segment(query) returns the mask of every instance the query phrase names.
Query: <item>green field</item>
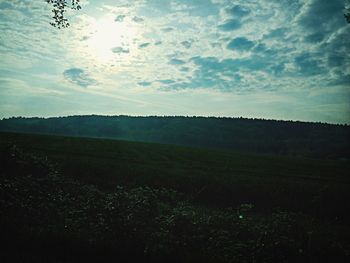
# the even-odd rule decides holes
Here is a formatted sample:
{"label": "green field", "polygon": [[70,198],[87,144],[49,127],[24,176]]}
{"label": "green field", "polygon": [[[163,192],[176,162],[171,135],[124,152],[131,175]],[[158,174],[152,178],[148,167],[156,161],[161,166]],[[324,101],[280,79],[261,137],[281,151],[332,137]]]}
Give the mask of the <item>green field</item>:
{"label": "green field", "polygon": [[[111,140],[7,133],[0,133],[0,146],[2,157],[1,177],[11,180],[20,174],[35,178],[38,168],[29,169],[28,159],[20,160],[14,165],[8,165],[6,159],[7,152],[15,147],[25,156],[32,156],[49,162],[54,173],[59,174],[67,185],[67,193],[74,193],[76,187],[94,187],[97,196],[114,194],[121,186],[127,194],[133,193],[138,197],[138,189],[154,189],[163,193],[176,193],[172,204],[164,202],[165,211],[178,211],[179,207],[189,207],[187,213],[200,214],[197,224],[206,226],[205,235],[213,229],[200,220],[204,218],[217,218],[220,231],[231,232],[230,227],[238,226],[249,229],[250,237],[240,237],[243,243],[255,251],[248,243],[252,240],[257,243],[259,230],[251,230],[258,226],[276,227],[275,238],[288,234],[299,245],[288,246],[290,258],[284,261],[276,258],[276,262],[297,262],[290,259],[301,253],[303,258],[297,261],[302,262],[308,257],[318,262],[325,262],[322,253],[334,257],[334,253],[343,261],[349,256],[349,247],[341,241],[350,238],[349,213],[345,200],[350,200],[350,178],[348,174],[350,166],[349,161],[311,159],[271,155],[246,154],[222,150],[212,150],[148,143],[142,143]],[[314,232],[315,245],[307,245],[310,252],[300,252],[297,247],[304,242],[304,237],[299,240],[292,234],[294,230],[298,233],[299,238],[307,232]],[[174,251],[162,254],[160,249],[153,253],[163,259],[159,254],[165,257],[181,251],[180,256],[190,262],[197,261],[199,257],[194,259],[184,252],[188,247],[175,248],[168,244]],[[242,210],[247,211],[246,223],[224,223],[230,216],[235,218]],[[293,231],[279,228],[289,224],[280,218],[281,213],[286,214],[294,227]],[[222,241],[220,248],[209,250],[223,256],[219,261],[230,261],[220,249],[224,249],[226,243]],[[269,262],[268,250],[259,255],[261,262]],[[330,242],[339,245],[334,251],[323,250]],[[228,255],[243,256],[242,252],[234,252],[232,243]],[[183,238],[174,234],[173,239],[177,240]],[[164,215],[151,220],[152,224]],[[29,184],[29,180],[23,180],[23,185]],[[240,262],[255,262],[248,259]],[[141,229],[149,229],[147,224]],[[142,190],[141,196],[147,196]],[[193,241],[189,238],[187,245]],[[155,246],[153,241],[147,241]],[[207,251],[208,245],[203,245]],[[26,163],[22,168],[21,163]],[[270,249],[275,249],[272,244]],[[228,236],[222,235],[229,240]]]}

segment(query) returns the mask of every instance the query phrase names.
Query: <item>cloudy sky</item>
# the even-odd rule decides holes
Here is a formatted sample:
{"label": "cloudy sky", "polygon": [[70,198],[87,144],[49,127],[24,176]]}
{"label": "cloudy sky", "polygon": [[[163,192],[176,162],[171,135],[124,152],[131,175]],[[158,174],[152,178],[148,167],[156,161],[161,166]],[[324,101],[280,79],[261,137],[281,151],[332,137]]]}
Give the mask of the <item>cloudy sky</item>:
{"label": "cloudy sky", "polygon": [[60,30],[50,26],[50,6],[43,0],[0,0],[0,117],[21,116],[60,116],[80,114],[136,115],[235,116],[341,123],[350,123],[350,26],[343,17],[345,0],[134,0],[82,0],[83,10],[67,12],[72,27]]}

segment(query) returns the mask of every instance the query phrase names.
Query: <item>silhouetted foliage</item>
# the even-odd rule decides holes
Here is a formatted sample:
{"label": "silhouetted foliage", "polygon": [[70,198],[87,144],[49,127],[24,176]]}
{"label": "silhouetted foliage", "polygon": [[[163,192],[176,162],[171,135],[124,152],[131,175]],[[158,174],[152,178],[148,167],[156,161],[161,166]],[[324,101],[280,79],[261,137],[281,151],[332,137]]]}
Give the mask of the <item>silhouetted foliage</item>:
{"label": "silhouetted foliage", "polygon": [[350,23],[350,1],[348,0],[347,0],[345,4],[345,11],[344,16],[347,22]]}
{"label": "silhouetted foliage", "polygon": [[69,8],[76,10],[80,10],[81,9],[80,0],[68,0],[70,1],[64,0],[44,0],[53,7],[52,11],[54,15],[52,17],[54,21],[50,23],[51,25],[60,29],[61,28],[65,28],[70,26],[68,20],[65,16],[65,12],[66,12],[68,7]]}
{"label": "silhouetted foliage", "polygon": [[347,12],[344,14],[345,18],[349,24],[350,22],[350,8],[347,8]]}

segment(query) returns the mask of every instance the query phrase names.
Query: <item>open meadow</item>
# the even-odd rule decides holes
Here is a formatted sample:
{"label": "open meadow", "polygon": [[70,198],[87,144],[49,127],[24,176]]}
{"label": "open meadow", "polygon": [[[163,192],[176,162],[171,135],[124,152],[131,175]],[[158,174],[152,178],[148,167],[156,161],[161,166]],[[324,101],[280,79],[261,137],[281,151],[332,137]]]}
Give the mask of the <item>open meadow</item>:
{"label": "open meadow", "polygon": [[[86,260],[93,259],[92,254],[103,255],[106,261],[120,257],[131,260],[136,258],[146,261],[157,261],[170,260],[188,262],[203,260],[214,262],[230,262],[234,259],[243,262],[327,262],[331,258],[336,258],[338,262],[345,262],[349,257],[349,242],[350,232],[348,207],[350,179],[348,175],[349,162],[338,160],[323,160],[272,155],[242,153],[225,150],[204,149],[169,145],[111,140],[8,133],[1,133],[1,204],[2,238],[12,240],[6,244],[10,248],[17,247],[35,261],[56,260],[73,260],[82,256],[87,248]],[[37,251],[43,242],[47,245],[48,251]]]}

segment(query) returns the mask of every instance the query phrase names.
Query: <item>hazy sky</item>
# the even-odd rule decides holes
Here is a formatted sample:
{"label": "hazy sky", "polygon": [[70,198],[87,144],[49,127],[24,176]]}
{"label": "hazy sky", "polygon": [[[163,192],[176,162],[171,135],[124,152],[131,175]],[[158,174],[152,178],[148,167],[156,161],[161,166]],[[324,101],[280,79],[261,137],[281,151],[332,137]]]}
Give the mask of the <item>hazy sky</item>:
{"label": "hazy sky", "polygon": [[50,6],[43,0],[0,0],[0,117],[19,116],[57,116],[81,114],[180,115],[235,116],[301,120],[337,123],[350,123],[350,26],[343,18],[345,0],[134,0],[81,0],[84,8],[79,11],[70,11],[67,16],[71,23],[71,28],[59,30],[50,26]]}

